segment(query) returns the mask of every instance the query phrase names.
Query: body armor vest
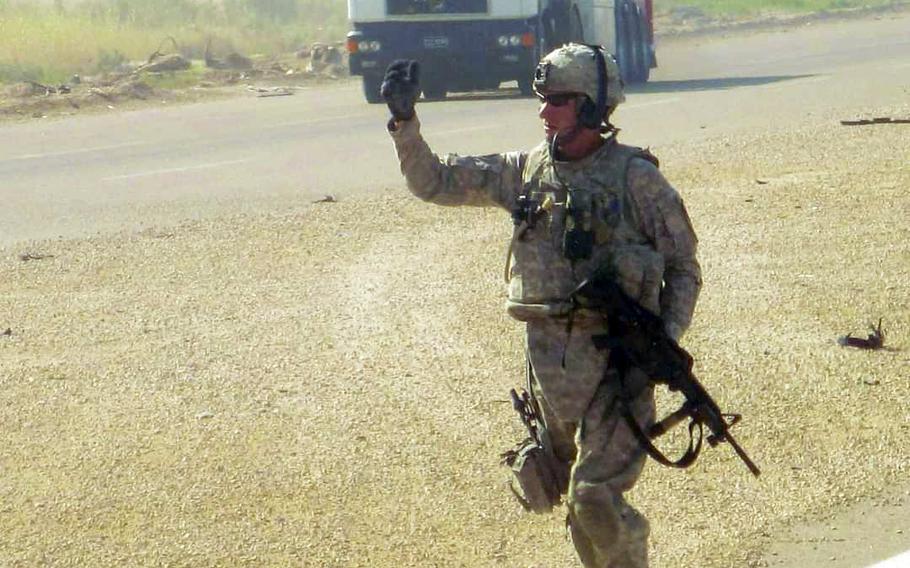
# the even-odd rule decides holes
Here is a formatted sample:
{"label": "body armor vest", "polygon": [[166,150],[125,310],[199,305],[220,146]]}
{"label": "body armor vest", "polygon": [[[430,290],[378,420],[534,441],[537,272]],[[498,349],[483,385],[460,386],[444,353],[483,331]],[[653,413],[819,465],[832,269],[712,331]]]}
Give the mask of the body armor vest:
{"label": "body armor vest", "polygon": [[663,260],[637,228],[638,222],[627,192],[626,177],[629,161],[637,156],[656,163],[656,159],[643,149],[618,144],[612,137],[591,156],[575,162],[553,161],[545,142],[530,152],[523,170],[523,188],[517,204],[527,210],[527,215],[517,214],[506,278],[509,283],[508,313],[519,320],[567,315],[572,307],[566,299],[581,282],[598,271],[607,270],[615,276],[624,291],[654,313],[659,313],[659,297],[663,274]]}

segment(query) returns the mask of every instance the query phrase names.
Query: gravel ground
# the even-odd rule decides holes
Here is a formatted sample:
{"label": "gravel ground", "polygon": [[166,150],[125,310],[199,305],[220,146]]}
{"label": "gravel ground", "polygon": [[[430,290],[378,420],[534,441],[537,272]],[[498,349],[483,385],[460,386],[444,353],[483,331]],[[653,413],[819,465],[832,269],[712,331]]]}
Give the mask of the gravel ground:
{"label": "gravel ground", "polygon": [[[132,566],[519,567],[545,568],[575,565],[560,513],[536,517],[522,512],[507,490],[497,456],[522,436],[507,399],[508,388],[522,382],[522,329],[504,315],[501,273],[511,220],[503,211],[428,207],[397,188],[377,189],[376,197],[333,203],[276,203],[273,215],[237,215],[128,234],[19,244],[0,251],[0,363],[0,566]],[[692,329],[682,343],[697,357],[696,372],[724,409],[744,414],[734,433],[764,472],[754,480],[728,447],[709,448],[691,470],[677,471],[651,464],[630,498],[653,522],[653,566],[759,566],[772,535],[877,496],[909,491],[910,410],[910,225],[910,126],[840,127],[834,117],[812,118],[790,130],[656,148],[666,174],[683,193],[700,236],[705,286]],[[864,333],[882,317],[888,350],[853,351],[837,344],[838,335]],[[908,107],[874,109],[874,115],[909,116]]]}

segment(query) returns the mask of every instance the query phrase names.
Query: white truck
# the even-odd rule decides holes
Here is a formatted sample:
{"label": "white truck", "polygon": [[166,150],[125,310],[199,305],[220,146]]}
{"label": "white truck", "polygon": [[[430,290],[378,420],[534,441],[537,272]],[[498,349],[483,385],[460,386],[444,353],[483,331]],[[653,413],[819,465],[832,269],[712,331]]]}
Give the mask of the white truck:
{"label": "white truck", "polygon": [[365,99],[371,103],[381,102],[379,89],[385,68],[395,59],[417,59],[421,64],[421,82],[424,98],[443,99],[448,92],[497,89],[503,82],[516,81],[522,94],[532,96],[532,76],[538,60],[552,49],[570,41],[602,45],[617,58],[626,84],[648,81],[651,68],[656,67],[651,0],[348,0],[348,15],[352,28],[346,41],[351,74],[362,76]]}

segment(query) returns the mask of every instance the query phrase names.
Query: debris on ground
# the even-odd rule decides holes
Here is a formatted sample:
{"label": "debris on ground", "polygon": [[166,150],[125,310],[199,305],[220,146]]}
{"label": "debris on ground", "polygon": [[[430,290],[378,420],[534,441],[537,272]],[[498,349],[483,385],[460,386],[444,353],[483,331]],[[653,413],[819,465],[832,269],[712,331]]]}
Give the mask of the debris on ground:
{"label": "debris on ground", "polygon": [[46,254],[26,252],[19,255],[19,259],[24,262],[35,260],[42,260],[52,258],[55,256],[51,254]]}
{"label": "debris on ground", "polygon": [[309,73],[327,73],[333,75],[340,75],[343,71],[343,58],[342,51],[337,45],[327,45],[318,42],[314,43],[310,51],[310,61],[305,70]]}
{"label": "debris on ground", "polygon": [[[149,55],[145,64],[141,65],[135,69],[134,73],[147,72],[172,72],[185,70],[191,68],[191,62],[179,53],[180,49],[175,39],[171,36],[167,36],[159,45],[155,52]],[[175,53],[168,53],[161,51],[166,42],[170,42],[173,46]]]}
{"label": "debris on ground", "polygon": [[257,87],[249,85],[246,90],[256,93],[258,97],[263,97],[286,96],[294,94],[294,90],[288,87]]}
{"label": "debris on ground", "polygon": [[332,195],[331,194],[327,194],[322,198],[314,201],[311,203],[336,203],[337,199]]}
{"label": "debris on ground", "polygon": [[839,338],[838,343],[843,346],[855,347],[861,349],[876,350],[884,348],[884,334],[882,330],[882,320],[880,319],[877,326],[870,326],[872,331],[866,339],[858,338],[849,335]]}
{"label": "debris on ground", "polygon": [[11,336],[12,334],[12,329],[10,328],[6,328],[0,335],[7,337]]}
{"label": "debris on ground", "polygon": [[9,85],[0,85],[0,121],[5,117],[46,117],[52,115],[68,115],[93,109],[134,106],[143,101],[197,101],[203,98],[211,98],[255,81],[258,96],[285,96],[294,94],[294,85],[276,85],[280,82],[313,83],[338,80],[349,75],[347,57],[342,42],[316,43],[281,56],[249,58],[229,48],[222,48],[216,55],[212,40],[207,41],[203,57],[204,71],[190,80],[185,88],[160,88],[156,86],[159,78],[197,72],[188,53],[169,35],[146,60],[121,65],[115,70],[93,76],[75,74],[63,84],[45,84],[32,80]]}
{"label": "debris on ground", "polygon": [[191,62],[179,54],[167,54],[159,57],[152,61],[137,68],[135,72],[163,72],[187,70],[191,67]]}
{"label": "debris on ground", "polygon": [[53,86],[46,85],[33,81],[26,81],[15,84],[8,89],[8,93],[13,96],[21,97],[40,96],[45,97],[56,94],[67,94],[71,92],[71,86],[64,84]]}
{"label": "debris on ground", "polygon": [[839,124],[849,126],[864,125],[887,124],[910,124],[910,118],[905,119],[903,118],[880,117],[869,119],[847,120],[841,120]]}
{"label": "debris on ground", "polygon": [[211,69],[228,70],[248,70],[254,67],[253,62],[251,59],[235,51],[231,51],[227,55],[220,57],[213,55],[211,48],[212,40],[210,37],[206,43],[204,54],[204,59],[206,67]]}

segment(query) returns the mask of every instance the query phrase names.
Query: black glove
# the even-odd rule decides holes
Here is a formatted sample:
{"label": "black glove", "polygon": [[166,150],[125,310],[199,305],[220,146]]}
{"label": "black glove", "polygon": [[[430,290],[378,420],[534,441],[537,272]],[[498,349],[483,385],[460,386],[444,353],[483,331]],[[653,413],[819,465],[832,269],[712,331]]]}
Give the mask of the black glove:
{"label": "black glove", "polygon": [[409,120],[413,118],[415,113],[414,107],[420,93],[419,78],[419,63],[414,60],[395,60],[388,66],[379,92],[386,102],[394,120]]}

